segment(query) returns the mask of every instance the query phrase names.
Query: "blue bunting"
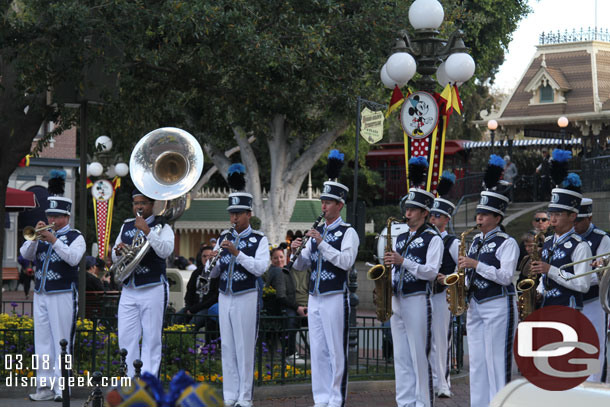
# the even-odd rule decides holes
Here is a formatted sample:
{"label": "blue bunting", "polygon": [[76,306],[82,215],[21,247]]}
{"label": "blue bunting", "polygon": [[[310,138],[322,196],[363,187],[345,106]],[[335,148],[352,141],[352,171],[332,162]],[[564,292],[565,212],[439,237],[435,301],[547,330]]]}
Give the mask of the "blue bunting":
{"label": "blue bunting", "polygon": [[340,151],[336,149],[332,149],[334,150],[331,150],[328,156],[329,159],[337,159],[341,161],[344,161],[344,154],[339,152]]}
{"label": "blue bunting", "polygon": [[582,182],[580,177],[575,173],[569,173],[562,183],[562,187],[566,188],[570,187],[574,187],[579,188],[582,186]]}
{"label": "blue bunting", "polygon": [[552,155],[552,159],[559,162],[566,162],[572,158],[572,152],[568,150],[556,149],[554,149]]}
{"label": "blue bunting", "polygon": [[427,167],[429,166],[428,162],[426,158],[422,156],[417,156],[419,157],[413,157],[408,161],[409,165],[416,165],[420,166]]}
{"label": "blue bunting", "polygon": [[493,154],[490,157],[488,164],[491,165],[503,168],[505,167],[505,162],[500,156]]}
{"label": "blue bunting", "polygon": [[228,169],[228,175],[232,175],[235,173],[245,174],[245,167],[243,164],[239,163],[234,163],[236,164],[232,164]]}

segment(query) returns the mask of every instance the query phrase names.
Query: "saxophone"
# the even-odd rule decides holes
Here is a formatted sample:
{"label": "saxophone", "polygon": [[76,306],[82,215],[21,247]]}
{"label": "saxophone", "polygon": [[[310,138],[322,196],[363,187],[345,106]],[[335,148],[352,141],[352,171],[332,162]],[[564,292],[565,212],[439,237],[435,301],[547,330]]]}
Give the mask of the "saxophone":
{"label": "saxophone", "polygon": [[[374,298],[373,300],[376,307],[376,314],[378,319],[382,322],[389,320],[392,314],[392,306],[391,302],[392,294],[392,271],[391,266],[384,266],[384,264],[377,264],[369,269],[367,273],[367,279],[375,281]],[[400,223],[399,219],[393,217],[387,218],[387,231],[385,252],[391,252],[393,243],[391,233],[391,227],[393,223]]]}
{"label": "saxophone", "polygon": [[[446,295],[451,313],[456,316],[462,315],[468,308],[465,269],[463,268],[458,268],[458,271],[445,277],[444,284],[448,286]],[[466,237],[480,226],[476,225],[460,234],[460,239],[459,256],[463,257],[467,255],[466,244]]]}
{"label": "saxophone", "polygon": [[[520,293],[518,299],[518,305],[520,320],[524,320],[526,318],[535,310],[536,300],[536,286],[539,275],[530,271],[527,278],[523,279],[517,285],[517,291]],[[542,248],[545,238],[545,234],[541,231],[536,234],[534,238],[534,247],[530,256],[531,262],[540,261],[541,257]]]}

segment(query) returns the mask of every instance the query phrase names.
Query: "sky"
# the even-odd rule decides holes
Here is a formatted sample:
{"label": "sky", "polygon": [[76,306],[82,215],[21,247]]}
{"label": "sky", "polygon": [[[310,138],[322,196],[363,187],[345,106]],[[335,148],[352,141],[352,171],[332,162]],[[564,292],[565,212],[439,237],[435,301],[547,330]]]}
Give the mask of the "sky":
{"label": "sky", "polygon": [[[539,35],[543,32],[553,32],[576,29],[578,31],[582,28],[586,30],[588,26],[592,28],[596,25],[595,0],[528,0],[533,12],[523,19],[514,33],[504,63],[500,68],[494,84],[495,88],[507,91],[511,91],[517,84],[535,53],[539,39]],[[610,29],[610,25],[603,16],[610,16],[610,0],[597,0],[597,26],[603,30]]]}

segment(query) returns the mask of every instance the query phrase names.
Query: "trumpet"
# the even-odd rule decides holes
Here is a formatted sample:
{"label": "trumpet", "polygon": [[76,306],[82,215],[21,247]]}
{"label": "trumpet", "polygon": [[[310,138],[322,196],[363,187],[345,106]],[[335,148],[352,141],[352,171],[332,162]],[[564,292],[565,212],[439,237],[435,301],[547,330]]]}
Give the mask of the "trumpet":
{"label": "trumpet", "polygon": [[32,241],[37,240],[40,238],[39,233],[46,230],[50,230],[55,227],[55,223],[54,222],[50,224],[43,227],[35,228],[31,226],[27,226],[24,228],[22,233],[25,240]]}

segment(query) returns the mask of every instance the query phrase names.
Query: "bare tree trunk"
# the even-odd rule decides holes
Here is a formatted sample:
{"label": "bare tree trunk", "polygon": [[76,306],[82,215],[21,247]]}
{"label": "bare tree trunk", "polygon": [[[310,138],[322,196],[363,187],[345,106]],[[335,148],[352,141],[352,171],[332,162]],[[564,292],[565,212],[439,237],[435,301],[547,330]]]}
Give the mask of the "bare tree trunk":
{"label": "bare tree trunk", "polygon": [[[302,138],[293,136],[284,116],[276,115],[271,122],[267,140],[271,161],[271,182],[267,200],[263,200],[263,193],[261,184],[259,163],[243,129],[239,127],[233,127],[234,137],[240,149],[242,161],[247,170],[247,191],[253,195],[253,214],[261,219],[262,229],[272,245],[284,241],[288,227],[301,186],[305,178],[318,159],[347,128],[347,123],[341,123],[336,128],[319,135],[307,149],[300,154]],[[210,145],[203,145],[206,151],[225,178],[230,162],[224,154]]]}

